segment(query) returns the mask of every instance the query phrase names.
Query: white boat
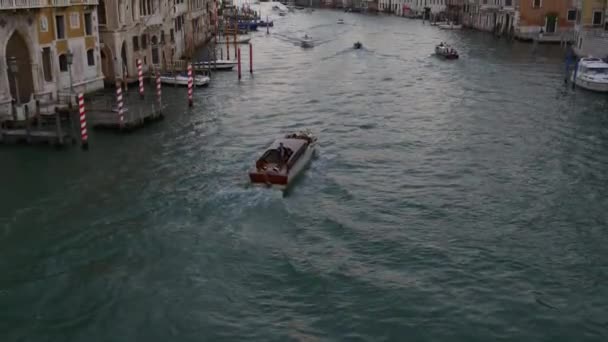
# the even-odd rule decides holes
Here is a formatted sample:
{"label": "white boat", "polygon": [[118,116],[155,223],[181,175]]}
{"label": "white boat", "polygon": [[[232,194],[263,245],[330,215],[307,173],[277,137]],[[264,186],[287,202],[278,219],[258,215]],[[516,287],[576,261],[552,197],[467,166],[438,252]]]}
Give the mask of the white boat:
{"label": "white boat", "polygon": [[344,24],[344,20],[342,19],[338,19],[337,22],[337,24]]}
{"label": "white boat", "polygon": [[451,23],[449,24],[442,24],[437,26],[441,29],[448,30],[458,30],[462,29],[462,25],[458,25]]}
{"label": "white boat", "polygon": [[317,145],[317,139],[309,132],[300,132],[286,135],[274,141],[256,162],[255,166],[249,173],[250,182],[254,185],[270,187],[285,190],[302,172],[312,159]]}
{"label": "white boat", "polygon": [[314,44],[312,40],[309,36],[306,35],[303,39],[302,39],[300,44],[302,48],[310,48],[314,47]]}
{"label": "white boat", "polygon": [[194,63],[197,65],[195,66],[200,66],[205,68],[209,68],[217,70],[231,70],[237,65],[237,61],[229,60],[217,60],[215,61],[205,61]]}
{"label": "white boat", "polygon": [[[177,85],[182,86],[188,86],[188,78],[187,74],[181,73],[183,74],[167,75],[163,75],[159,78],[163,84]],[[202,75],[194,75],[194,86],[204,86],[210,84],[210,77]]]}
{"label": "white boat", "polygon": [[608,63],[605,62],[598,58],[590,57],[581,58],[578,63],[578,69],[572,73],[571,80],[577,86],[589,90],[600,92],[608,92]]}
{"label": "white boat", "polygon": [[[226,44],[227,41],[229,44],[233,44],[234,42],[234,36],[222,36],[222,37],[218,39],[218,44]],[[237,39],[237,44],[247,44],[250,42],[251,38],[251,37],[246,36],[244,37],[240,36],[242,37],[237,36],[236,41]]]}
{"label": "white boat", "polygon": [[445,21],[442,21],[438,22],[431,22],[430,25],[433,26],[445,25],[449,25],[449,23]]}
{"label": "white boat", "polygon": [[279,12],[279,16],[284,16],[288,13],[287,12],[282,10]]}

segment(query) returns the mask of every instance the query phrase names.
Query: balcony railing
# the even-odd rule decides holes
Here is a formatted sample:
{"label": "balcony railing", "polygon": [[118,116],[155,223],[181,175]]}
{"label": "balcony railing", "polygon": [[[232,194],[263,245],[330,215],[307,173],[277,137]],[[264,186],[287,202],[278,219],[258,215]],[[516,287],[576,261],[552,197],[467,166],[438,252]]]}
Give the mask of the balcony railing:
{"label": "balcony railing", "polygon": [[22,9],[33,8],[37,8],[48,7],[48,0],[0,0],[0,10]]}
{"label": "balcony railing", "polygon": [[99,0],[0,0],[0,10],[6,10],[29,9],[33,8],[56,7],[65,7],[70,6],[75,4],[94,5],[98,5]]}

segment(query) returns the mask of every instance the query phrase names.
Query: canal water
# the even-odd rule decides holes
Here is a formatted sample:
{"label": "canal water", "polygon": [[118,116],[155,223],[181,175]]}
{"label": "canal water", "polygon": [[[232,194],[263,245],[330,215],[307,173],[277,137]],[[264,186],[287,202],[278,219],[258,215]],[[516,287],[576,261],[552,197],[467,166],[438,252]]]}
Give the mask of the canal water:
{"label": "canal water", "polygon": [[[4,147],[0,149],[0,341],[587,341],[608,339],[608,197],[608,121],[606,96],[564,87],[563,49],[494,39],[486,33],[445,31],[408,19],[317,10],[311,14],[296,11],[284,17],[274,16],[275,28],[253,35],[255,75],[245,72],[239,84],[235,72],[213,74],[211,87],[196,91],[194,108],[188,109],[185,89],[164,88],[166,120],[129,135],[92,131],[88,153],[75,148],[57,151],[47,147]],[[310,128],[320,139],[319,155],[288,194],[249,187],[246,174],[264,148],[279,134]],[[461,60],[445,61],[432,56],[435,43],[449,41],[460,51]],[[315,40],[315,48],[304,50],[296,43],[306,33]],[[357,39],[363,43],[363,50],[350,49]]]}

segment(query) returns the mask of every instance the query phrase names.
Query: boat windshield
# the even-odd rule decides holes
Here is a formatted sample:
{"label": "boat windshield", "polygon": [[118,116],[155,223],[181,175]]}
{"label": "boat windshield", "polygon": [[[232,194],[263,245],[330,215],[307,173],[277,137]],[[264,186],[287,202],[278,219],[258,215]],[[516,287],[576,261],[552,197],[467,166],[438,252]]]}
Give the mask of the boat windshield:
{"label": "boat windshield", "polygon": [[608,75],[608,67],[602,67],[600,68],[588,68],[587,71],[588,74],[599,75]]}

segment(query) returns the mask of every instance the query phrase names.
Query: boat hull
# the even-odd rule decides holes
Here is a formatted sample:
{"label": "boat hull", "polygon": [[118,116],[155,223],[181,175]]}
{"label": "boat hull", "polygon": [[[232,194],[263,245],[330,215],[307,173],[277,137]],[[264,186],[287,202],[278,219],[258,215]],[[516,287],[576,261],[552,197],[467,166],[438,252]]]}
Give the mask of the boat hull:
{"label": "boat hull", "polygon": [[462,25],[439,25],[437,26],[441,29],[448,30],[458,30],[462,29]]}
{"label": "boat hull", "polygon": [[[188,85],[188,81],[187,77],[181,77],[161,76],[160,79],[161,79],[161,83],[165,84],[182,86],[186,86]],[[209,84],[210,80],[210,78],[205,76],[197,76],[194,80],[194,86],[200,87],[201,86],[205,86]]]}
{"label": "boat hull", "polygon": [[310,163],[315,152],[316,148],[316,143],[312,143],[307,147],[305,152],[299,157],[297,161],[289,171],[285,172],[259,172],[255,169],[249,173],[250,180],[252,185],[255,186],[285,190],[299,177]]}
{"label": "boat hull", "polygon": [[[601,92],[603,93],[608,92],[608,82],[596,82],[583,79],[585,78],[577,77],[576,80],[575,85],[581,88],[592,91],[597,92]],[[571,77],[571,81],[574,82],[574,77]]]}

